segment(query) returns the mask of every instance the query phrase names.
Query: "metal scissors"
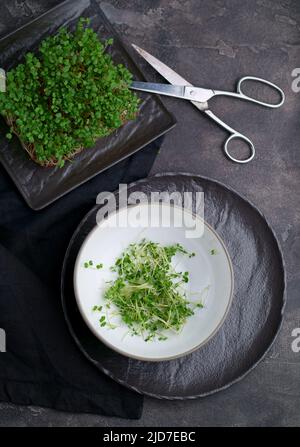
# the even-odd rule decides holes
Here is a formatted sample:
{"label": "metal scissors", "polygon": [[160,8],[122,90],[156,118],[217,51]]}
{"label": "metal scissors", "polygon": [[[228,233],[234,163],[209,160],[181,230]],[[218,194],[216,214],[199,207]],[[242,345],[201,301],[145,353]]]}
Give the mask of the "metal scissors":
{"label": "metal scissors", "polygon": [[[285,97],[284,92],[276,85],[264,79],[251,76],[245,76],[238,81],[236,92],[231,92],[195,87],[174,71],[172,69],[144,50],[133,44],[135,50],[161,75],[172,85],[166,84],[153,83],[133,81],[131,85],[132,89],[137,90],[175,97],[188,100],[196,107],[207,115],[218,124],[229,132],[229,136],[224,144],[224,151],[228,158],[237,163],[246,163],[251,161],[255,155],[255,148],[251,140],[225,123],[214,114],[209,108],[208,101],[215,96],[228,96],[252,102],[271,108],[278,108],[284,103]],[[248,80],[265,84],[275,89],[280,95],[280,102],[273,104],[257,100],[243,93],[242,88],[243,83]],[[229,143],[234,139],[241,139],[249,146],[250,154],[248,158],[242,159],[238,159],[231,155],[229,151]]]}

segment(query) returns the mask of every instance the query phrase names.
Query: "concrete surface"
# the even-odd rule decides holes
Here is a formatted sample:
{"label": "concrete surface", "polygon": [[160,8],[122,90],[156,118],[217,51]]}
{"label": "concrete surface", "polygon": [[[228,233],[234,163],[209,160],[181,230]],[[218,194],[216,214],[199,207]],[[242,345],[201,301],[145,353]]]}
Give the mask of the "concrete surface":
{"label": "concrete surface", "polygon": [[[244,166],[231,163],[223,155],[222,146],[226,133],[202,115],[188,103],[172,99],[164,101],[178,119],[178,126],[168,134],[153,169],[153,173],[165,171],[188,171],[216,178],[236,189],[259,207],[274,228],[283,246],[287,268],[288,288],[288,300],[283,328],[272,350],[263,362],[241,382],[220,393],[204,399],[184,402],[167,402],[146,398],[142,420],[130,421],[91,415],[61,413],[47,409],[21,407],[0,403],[0,426],[194,426],[295,426],[300,424],[300,354],[291,350],[292,330],[300,326],[299,292],[300,288],[299,186],[300,136],[300,94],[292,91],[292,70],[300,65],[300,2],[296,0],[151,0],[112,0],[101,3],[105,12],[127,43],[134,42],[157,56],[195,84],[220,89],[233,89],[238,78],[244,75],[256,75],[272,80],[280,85],[286,93],[286,103],[281,109],[273,111],[242,102],[222,99],[215,100],[213,106],[220,116],[252,139],[256,143],[257,155],[253,162]],[[3,0],[0,7],[0,35],[5,34],[58,2],[54,0]],[[146,64],[142,64],[150,80],[161,80]]]}

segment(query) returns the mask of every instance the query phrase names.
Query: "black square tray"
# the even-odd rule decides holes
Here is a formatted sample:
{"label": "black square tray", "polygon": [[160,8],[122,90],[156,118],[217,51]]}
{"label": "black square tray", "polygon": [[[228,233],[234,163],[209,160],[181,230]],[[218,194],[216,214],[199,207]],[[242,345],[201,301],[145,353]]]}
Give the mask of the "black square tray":
{"label": "black square tray", "polygon": [[[119,161],[131,155],[172,128],[176,123],[175,119],[166,109],[158,97],[147,94],[140,94],[142,100],[138,116],[136,120],[128,122],[109,136],[98,140],[94,147],[84,150],[62,168],[56,167],[42,167],[32,161],[15,136],[9,143],[5,136],[8,128],[3,118],[0,119],[0,161],[6,169],[27,203],[33,210],[39,210]],[[0,66],[7,71],[19,63],[28,51],[36,51],[41,40],[51,34],[55,34],[59,27],[64,26],[73,29],[80,16],[88,17],[92,20],[90,25],[98,34],[102,40],[112,36],[115,42],[110,49],[113,58],[116,63],[122,63],[133,73],[134,79],[144,80],[144,76],[134,62],[115,31],[106,18],[97,2],[93,0],[67,0],[50,10],[33,21],[6,36],[0,40]]]}

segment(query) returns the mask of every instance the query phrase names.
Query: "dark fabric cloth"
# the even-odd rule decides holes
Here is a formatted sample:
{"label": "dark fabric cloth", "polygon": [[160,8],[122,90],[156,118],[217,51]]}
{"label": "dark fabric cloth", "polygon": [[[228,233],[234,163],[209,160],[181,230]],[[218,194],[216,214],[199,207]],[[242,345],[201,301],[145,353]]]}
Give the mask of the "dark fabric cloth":
{"label": "dark fabric cloth", "polygon": [[138,153],[114,166],[40,212],[32,211],[25,203],[23,199],[2,167],[0,167],[0,327],[6,331],[6,352],[0,354],[0,400],[18,404],[45,406],[72,412],[88,412],[130,418],[139,418],[142,410],[142,396],[132,392],[114,382],[98,371],[80,352],[72,338],[65,322],[60,299],[60,279],[62,263],[67,246],[74,231],[83,217],[95,204],[97,194],[102,191],[111,191],[117,188],[119,183],[126,183],[148,175],[162,140],[158,139]]}

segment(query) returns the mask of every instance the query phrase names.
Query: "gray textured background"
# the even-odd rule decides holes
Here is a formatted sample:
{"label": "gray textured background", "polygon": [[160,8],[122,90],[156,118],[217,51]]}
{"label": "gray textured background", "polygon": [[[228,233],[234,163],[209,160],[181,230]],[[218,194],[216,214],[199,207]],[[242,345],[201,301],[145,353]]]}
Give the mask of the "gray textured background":
{"label": "gray textured background", "polygon": [[[148,0],[112,0],[101,3],[106,14],[127,43],[134,42],[160,58],[194,84],[219,89],[233,89],[238,78],[245,75],[261,76],[279,84],[286,92],[286,103],[281,109],[273,111],[241,102],[218,98],[213,105],[218,114],[253,140],[258,151],[254,161],[244,166],[231,163],[224,158],[221,147],[226,134],[186,102],[166,98],[165,103],[178,119],[178,125],[167,136],[153,168],[153,173],[165,171],[187,171],[218,179],[236,189],[259,207],[274,228],[283,247],[287,267],[288,289],[288,300],[283,328],[272,350],[261,364],[241,382],[220,393],[204,399],[184,402],[167,402],[146,398],[142,420],[130,421],[93,415],[76,415],[58,412],[47,409],[0,404],[0,426],[161,426],[165,425],[176,426],[293,426],[300,425],[300,354],[292,351],[292,330],[300,326],[299,292],[300,288],[300,239],[299,235],[300,205],[299,195],[300,175],[300,93],[294,93],[291,88],[293,68],[300,66],[300,0]],[[2,0],[0,7],[0,37],[57,4],[58,0]],[[146,64],[141,63],[150,80],[160,80]]]}

